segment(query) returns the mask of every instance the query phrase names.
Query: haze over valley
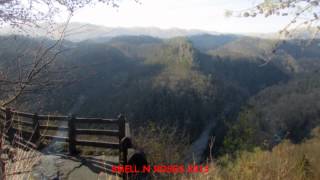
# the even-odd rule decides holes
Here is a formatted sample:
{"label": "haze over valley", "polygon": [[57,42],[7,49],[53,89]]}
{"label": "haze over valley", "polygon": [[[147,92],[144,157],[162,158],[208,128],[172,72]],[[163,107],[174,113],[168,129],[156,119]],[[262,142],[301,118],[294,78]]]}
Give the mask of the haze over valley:
{"label": "haze over valley", "polygon": [[[130,29],[126,31],[113,31],[104,35],[104,30],[97,29],[98,34],[90,33],[90,37],[74,36],[75,42],[65,41],[63,48],[68,49],[61,54],[51,70],[56,71],[62,67],[64,73],[48,75],[42,78],[52,78],[63,81],[57,85],[39,92],[35,95],[28,95],[15,103],[18,108],[34,111],[41,109],[43,113],[54,112],[64,114],[72,112],[79,115],[92,116],[114,117],[121,112],[125,112],[129,121],[133,122],[137,127],[151,121],[157,124],[174,124],[180,129],[186,130],[190,135],[191,141],[195,141],[208,124],[216,124],[212,128],[210,136],[216,136],[216,153],[221,153],[224,138],[227,134],[226,128],[243,117],[242,113],[254,110],[254,114],[259,113],[259,118],[255,119],[256,123],[263,123],[254,128],[259,133],[265,132],[255,138],[265,138],[269,141],[270,145],[274,143],[273,135],[290,131],[293,140],[298,141],[308,136],[310,131],[318,124],[317,106],[311,105],[317,101],[305,98],[316,95],[319,82],[318,40],[314,40],[306,49],[302,44],[303,40],[290,40],[280,44],[276,52],[272,52],[276,40],[239,35],[225,34],[199,34],[187,31],[140,31]],[[19,49],[34,48],[43,40],[35,38],[17,35],[1,36],[1,67],[5,69],[17,52],[12,47]],[[298,100],[303,102],[304,107],[309,104],[314,111],[310,110],[303,112],[300,123],[291,120],[292,111],[302,111]],[[305,130],[297,134],[290,128],[301,128]],[[303,120],[303,116],[317,116],[312,120]],[[36,102],[30,105],[28,99],[38,98]],[[162,34],[163,39],[148,35]],[[55,42],[47,38],[46,44],[50,45]],[[25,59],[31,58],[31,54],[24,54]],[[140,35],[129,35],[121,36],[122,33],[126,34],[135,33]],[[300,87],[302,83],[311,83],[311,85]],[[305,88],[297,92],[294,88]],[[264,109],[275,109],[272,113]],[[283,113],[279,118],[278,113]],[[302,127],[290,127],[300,125]],[[259,144],[258,140],[254,142]]]}

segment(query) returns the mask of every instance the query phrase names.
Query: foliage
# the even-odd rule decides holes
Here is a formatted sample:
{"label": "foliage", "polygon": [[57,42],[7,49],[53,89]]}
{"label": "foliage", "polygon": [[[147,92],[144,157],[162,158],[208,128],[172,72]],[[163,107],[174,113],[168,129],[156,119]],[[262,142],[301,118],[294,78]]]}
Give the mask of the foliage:
{"label": "foliage", "polygon": [[315,180],[320,178],[319,165],[320,157],[319,148],[320,148],[319,127],[313,130],[313,138],[297,145],[295,145],[287,141],[285,141],[275,147],[270,151],[264,151],[260,149],[255,149],[253,152],[241,151],[235,160],[227,156],[222,157],[217,160],[216,163],[211,163],[207,174],[186,175],[183,179],[216,179],[245,180],[262,179],[266,180],[279,179],[298,180],[313,179]]}
{"label": "foliage", "polygon": [[149,162],[153,165],[166,164],[168,165],[173,164],[180,164],[184,163],[185,156],[190,144],[189,140],[187,135],[180,130],[180,131],[173,127],[162,125],[164,126],[159,126],[151,122],[144,126],[142,126],[135,131],[133,135],[135,143],[139,149],[143,150],[146,154]]}
{"label": "foliage", "polygon": [[253,123],[255,122],[249,122],[247,118],[248,114],[251,113],[255,113],[251,110],[247,110],[240,113],[237,121],[235,122],[231,122],[228,127],[226,136],[224,138],[223,147],[221,148],[224,153],[233,153],[239,151],[248,150],[252,150],[255,146],[253,141],[252,141],[255,137],[255,132],[258,128],[256,124]]}
{"label": "foliage", "polygon": [[284,85],[279,85],[265,89],[256,96],[252,98],[249,102],[251,106],[255,107],[256,113],[255,115],[247,116],[250,123],[257,122],[259,125],[259,130],[257,136],[259,140],[264,139],[271,143],[277,141],[276,139],[288,138],[295,142],[299,142],[308,137],[311,130],[319,124],[319,113],[318,115],[319,107],[319,77],[317,73],[313,74],[310,74],[290,82]]}
{"label": "foliage", "polygon": [[274,16],[289,16],[287,25],[283,27],[283,29],[278,33],[283,37],[296,37],[296,35],[300,33],[299,31],[302,27],[306,31],[312,34],[310,39],[313,40],[320,29],[319,22],[319,0],[265,0],[262,2],[260,2],[253,7],[247,10],[244,10],[238,14],[241,17],[255,17],[259,15],[264,15],[265,17]]}
{"label": "foliage", "polygon": [[[213,42],[204,45],[207,52],[194,48],[201,46],[201,41],[190,38],[177,38],[164,40],[145,36],[127,36],[112,39],[106,42],[95,43],[90,41],[76,43],[68,42],[64,46],[71,49],[61,54],[59,63],[54,64],[53,70],[64,70],[63,73],[52,74],[48,79],[58,78],[57,80],[72,80],[60,86],[33,94],[20,99],[13,107],[33,112],[41,110],[42,113],[53,112],[64,114],[73,113],[78,115],[110,117],[116,117],[119,113],[124,112],[134,129],[144,125],[146,121],[151,121],[157,124],[163,124],[185,130],[190,136],[191,141],[196,140],[207,125],[213,124],[212,134],[215,138],[215,146],[214,151],[231,153],[238,149],[250,149],[256,145],[266,148],[271,148],[283,138],[288,137],[294,141],[299,142],[308,136],[311,129],[319,124],[317,112],[317,81],[312,80],[317,78],[316,68],[320,63],[316,60],[320,53],[314,49],[318,46],[314,44],[306,56],[300,44],[295,41],[291,41],[281,46],[283,54],[276,57],[282,63],[272,62],[266,64],[258,57],[265,52],[262,48],[268,48],[269,41],[253,38],[228,38],[224,41],[219,37],[213,36],[209,38],[212,42],[216,38],[224,42],[219,47]],[[2,47],[0,51],[1,67],[4,71],[9,58],[14,56],[14,50],[5,46],[11,41],[1,41]],[[223,56],[223,52],[230,55],[234,51],[238,51],[247,44],[251,44],[244,53],[244,57],[232,56]],[[27,44],[36,44],[37,39],[24,39]],[[295,71],[289,71],[290,67],[298,69]],[[210,48],[217,54],[211,54]],[[257,41],[258,45],[254,46]]]}
{"label": "foliage", "polygon": [[36,1],[32,0],[28,1],[18,0],[5,0],[0,2],[0,25],[8,24],[12,26],[21,28],[21,30],[25,30],[26,26],[37,25],[41,22],[50,24],[53,23],[53,19],[55,15],[64,11],[71,13],[85,6],[100,3],[104,3],[112,5],[114,7],[118,7],[119,2],[116,0],[88,0],[84,1],[78,0],[53,0],[55,1],[45,0]]}

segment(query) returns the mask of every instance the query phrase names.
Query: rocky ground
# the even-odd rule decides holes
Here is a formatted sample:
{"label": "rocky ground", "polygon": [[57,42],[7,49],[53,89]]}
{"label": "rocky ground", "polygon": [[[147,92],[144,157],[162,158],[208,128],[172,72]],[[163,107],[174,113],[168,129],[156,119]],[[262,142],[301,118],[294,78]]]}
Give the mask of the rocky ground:
{"label": "rocky ground", "polygon": [[115,175],[111,173],[111,166],[117,162],[118,162],[118,156],[102,156],[72,157],[64,155],[49,155],[34,151],[31,150],[27,151],[21,149],[15,148],[15,158],[12,160],[7,160],[6,169],[7,179],[18,180],[30,179],[35,180],[75,180],[108,179],[106,180],[121,179]]}
{"label": "rocky ground", "polygon": [[46,179],[63,179],[74,180],[109,179],[121,179],[110,173],[106,173],[106,167],[101,167],[101,165],[97,165],[92,161],[113,161],[113,162],[117,161],[118,156],[108,157],[94,157],[80,158],[82,159],[76,158],[72,158],[64,156],[54,155],[42,155],[37,165],[34,166],[31,176],[35,179],[43,180]]}

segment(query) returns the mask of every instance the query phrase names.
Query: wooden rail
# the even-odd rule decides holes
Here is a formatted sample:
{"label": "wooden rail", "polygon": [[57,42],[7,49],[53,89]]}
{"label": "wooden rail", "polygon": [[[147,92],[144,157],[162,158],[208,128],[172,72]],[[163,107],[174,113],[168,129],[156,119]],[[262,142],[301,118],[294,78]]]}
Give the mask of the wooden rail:
{"label": "wooden rail", "polygon": [[[77,155],[78,153],[76,146],[87,146],[104,148],[119,149],[119,163],[123,165],[127,164],[128,148],[131,148],[131,143],[129,125],[123,115],[119,115],[119,117],[114,119],[92,118],[82,118],[74,116],[62,116],[40,115],[36,113],[29,113],[16,111],[9,108],[4,108],[0,107],[0,117],[3,121],[4,126],[6,130],[6,135],[11,143],[16,136],[16,132],[20,131],[24,134],[30,134],[31,142],[25,143],[27,142],[23,136],[19,138],[25,140],[18,142],[25,146],[31,146],[36,149],[40,147],[41,139],[59,141],[68,143],[68,151],[69,155]],[[90,135],[99,136],[103,135],[118,138],[117,142],[94,141],[85,139],[78,140],[77,135]],[[96,129],[88,127],[84,128],[79,128],[77,126],[85,123],[90,123],[90,125],[97,125],[106,127],[110,124],[118,128],[109,130],[100,129]],[[57,132],[65,132],[66,136],[58,136],[40,133],[46,130],[49,130]],[[63,122],[66,124],[61,126],[49,124],[44,124],[44,122]],[[19,126],[14,126],[14,124],[19,124]]]}

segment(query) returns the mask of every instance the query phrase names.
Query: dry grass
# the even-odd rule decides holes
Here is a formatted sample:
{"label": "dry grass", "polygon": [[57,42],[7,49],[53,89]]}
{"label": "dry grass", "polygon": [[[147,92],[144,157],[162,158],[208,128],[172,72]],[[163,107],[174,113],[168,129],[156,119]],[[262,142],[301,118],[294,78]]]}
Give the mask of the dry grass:
{"label": "dry grass", "polygon": [[[272,151],[264,151],[256,148],[254,152],[240,152],[235,160],[227,156],[222,157],[215,161],[217,163],[209,163],[209,173],[184,174],[172,175],[151,175],[156,179],[187,179],[192,180],[203,179],[218,180],[222,179],[233,180],[272,180],[276,179],[287,180],[305,180],[307,179],[316,180],[320,179],[320,127],[313,130],[313,137],[300,144],[293,144],[288,141],[285,141],[273,148]],[[183,164],[183,160],[185,156],[185,150],[188,149],[188,142],[184,136],[178,136],[174,128],[166,127],[158,127],[151,123],[149,126],[141,129],[134,135],[134,139],[140,148],[144,150],[151,164]],[[14,148],[11,148],[12,152],[7,153],[5,158],[6,166],[5,171],[6,179],[15,180],[30,179],[31,171],[34,166],[40,161],[40,154],[30,148],[18,147]],[[111,176],[101,173],[98,179],[114,179],[119,177]],[[6,147],[3,143],[1,147]]]}
{"label": "dry grass", "polygon": [[21,149],[16,149],[16,155],[14,160],[12,161],[7,161],[5,170],[6,179],[15,180],[19,180],[30,179],[32,168],[38,163],[40,159],[40,155],[38,152],[30,150],[31,151],[25,151]]}
{"label": "dry grass", "polygon": [[316,180],[320,179],[320,128],[314,129],[314,136],[312,139],[308,140],[301,144],[296,145],[289,142],[285,141],[277,146],[271,151],[264,151],[257,149],[253,152],[241,152],[237,159],[233,161],[226,157],[223,158],[218,161],[226,162],[226,165],[222,167],[212,163],[207,174],[187,175],[181,179],[213,179],[244,180],[301,180],[312,179]]}
{"label": "dry grass", "polygon": [[30,179],[31,174],[32,172],[32,168],[40,161],[41,153],[26,146],[22,146],[15,143],[19,140],[16,135],[13,141],[13,146],[9,145],[7,145],[5,140],[2,141],[2,145],[4,152],[1,156],[2,161],[5,163],[5,172],[4,177],[5,179],[16,180],[21,180]]}
{"label": "dry grass", "polygon": [[[27,145],[28,143],[33,144],[30,142],[31,138],[22,140],[22,133],[19,131],[16,132],[14,137],[10,145],[8,141],[7,142],[5,133],[9,130],[4,128],[6,127],[3,123],[2,128],[3,128],[1,132],[5,134],[1,134],[1,161],[4,162],[5,169],[3,177],[4,179],[17,180],[21,180],[30,179],[31,173],[32,173],[32,169],[40,160],[41,153],[40,153]],[[13,120],[19,118],[17,117],[13,116],[12,121],[10,122],[10,126],[14,125]],[[17,124],[18,129],[22,129],[21,124]]]}

